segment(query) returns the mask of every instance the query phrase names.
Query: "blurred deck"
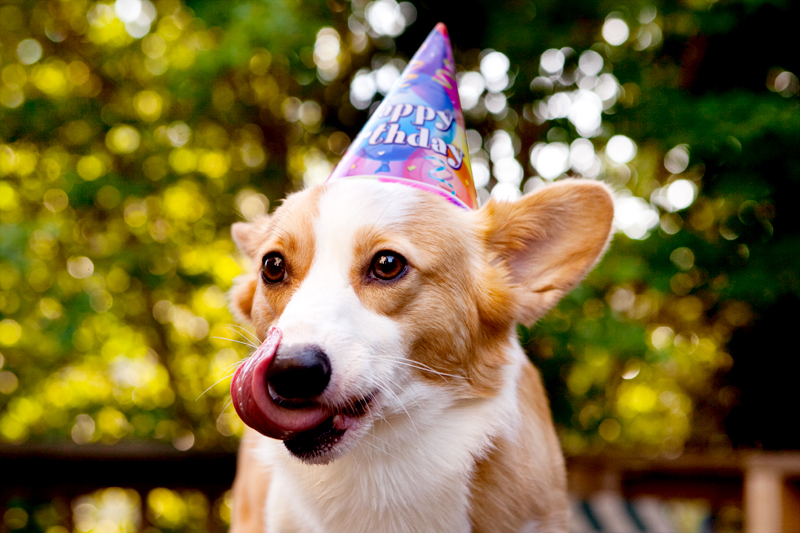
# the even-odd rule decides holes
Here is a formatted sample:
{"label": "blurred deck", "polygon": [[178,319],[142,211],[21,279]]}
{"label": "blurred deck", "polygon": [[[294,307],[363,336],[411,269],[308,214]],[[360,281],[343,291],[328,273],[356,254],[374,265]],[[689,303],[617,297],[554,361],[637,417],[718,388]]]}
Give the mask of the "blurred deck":
{"label": "blurred deck", "polygon": [[[712,529],[729,531],[742,530],[748,533],[800,533],[800,452],[752,452],[732,453],[725,455],[683,455],[674,459],[609,456],[581,456],[568,459],[570,493],[579,499],[590,500],[600,494],[618,494],[627,500],[650,496],[665,500],[705,500],[716,520]],[[735,516],[736,509],[741,510],[740,516]]]}
{"label": "blurred deck", "polygon": [[[581,456],[568,458],[569,490],[575,501],[587,502],[598,501],[598,496],[613,494],[628,502],[650,497],[665,501],[693,500],[706,502],[713,518],[712,531],[745,531],[749,533],[800,533],[800,452],[738,452],[725,455],[684,455],[673,459],[614,456]],[[92,445],[32,445],[0,447],[0,510],[12,499],[43,501],[54,497],[71,498],[105,487],[129,487],[143,495],[157,487],[200,490],[214,500],[229,489],[235,472],[235,454],[224,451],[179,451],[171,447],[150,444]]]}

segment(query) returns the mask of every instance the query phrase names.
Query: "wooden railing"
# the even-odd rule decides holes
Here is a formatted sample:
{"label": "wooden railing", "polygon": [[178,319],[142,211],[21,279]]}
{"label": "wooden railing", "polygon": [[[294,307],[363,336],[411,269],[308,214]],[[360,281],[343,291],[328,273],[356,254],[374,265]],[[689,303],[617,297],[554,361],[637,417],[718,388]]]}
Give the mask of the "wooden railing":
{"label": "wooden railing", "polygon": [[[800,452],[740,452],[723,455],[684,455],[672,460],[618,456],[581,456],[568,459],[570,493],[579,498],[588,499],[601,491],[612,491],[630,500],[644,495],[665,499],[704,499],[716,514],[727,509],[740,509],[739,525],[734,516],[724,529],[732,531],[742,528],[747,533],[800,533]],[[217,501],[230,488],[235,472],[235,453],[228,451],[178,451],[171,447],[148,444],[118,444],[113,446],[91,445],[46,445],[0,446],[0,516],[10,501],[44,502],[54,498],[70,501],[74,498],[107,487],[123,487],[141,494],[143,529],[149,525],[145,502],[148,492],[159,487],[177,490],[188,489],[204,493],[210,502]],[[225,525],[210,518],[205,531],[212,533],[223,533]]]}
{"label": "wooden railing", "polygon": [[213,490],[227,490],[232,483],[235,471],[235,451],[179,451],[168,445],[121,443],[116,445],[28,444],[18,446],[0,445],[0,491],[6,491],[12,487],[26,487],[32,490],[48,490],[53,487],[73,488],[79,490],[111,486],[138,487],[191,487]]}
{"label": "wooden railing", "polygon": [[[800,452],[734,452],[723,455],[684,455],[673,460],[629,457],[590,456],[574,457],[568,460],[570,492],[585,499],[601,491],[612,491],[630,499],[642,496],[653,496],[664,499],[701,499],[707,501],[716,516],[720,516],[725,509],[741,510],[740,526],[747,533],[800,533]],[[723,529],[736,530],[736,516],[728,518],[735,523],[726,524]]]}
{"label": "wooden railing", "polygon": [[[28,526],[17,528],[22,532],[44,531],[48,529],[36,524],[32,515],[37,510],[51,511],[53,501],[66,509],[58,525],[75,532],[70,506],[80,497],[111,486],[136,491],[141,506],[139,530],[143,530],[154,524],[152,509],[148,509],[147,497],[154,489],[163,488],[174,490],[176,494],[187,491],[201,494],[208,503],[207,517],[193,518],[192,527],[177,525],[174,531],[199,531],[211,533],[223,533],[228,527],[218,515],[218,507],[223,495],[229,490],[235,473],[235,453],[228,451],[179,451],[169,446],[125,443],[111,446],[95,445],[44,445],[0,446],[0,531],[4,531],[3,516],[5,510],[13,508],[30,518]],[[5,524],[7,530],[16,531]]]}

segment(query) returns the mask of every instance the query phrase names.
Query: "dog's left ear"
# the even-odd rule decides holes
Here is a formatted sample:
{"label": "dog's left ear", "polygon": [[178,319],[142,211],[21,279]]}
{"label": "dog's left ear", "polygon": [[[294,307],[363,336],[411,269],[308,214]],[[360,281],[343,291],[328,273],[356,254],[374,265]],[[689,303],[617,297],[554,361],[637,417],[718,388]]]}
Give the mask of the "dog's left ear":
{"label": "dog's left ear", "polygon": [[608,187],[598,182],[578,180],[566,180],[546,187],[527,195],[515,202],[489,201],[477,214],[481,219],[481,230],[491,262],[507,271],[518,306],[517,321],[529,326],[542,316],[583,279],[600,258],[609,243],[614,210],[612,196]]}

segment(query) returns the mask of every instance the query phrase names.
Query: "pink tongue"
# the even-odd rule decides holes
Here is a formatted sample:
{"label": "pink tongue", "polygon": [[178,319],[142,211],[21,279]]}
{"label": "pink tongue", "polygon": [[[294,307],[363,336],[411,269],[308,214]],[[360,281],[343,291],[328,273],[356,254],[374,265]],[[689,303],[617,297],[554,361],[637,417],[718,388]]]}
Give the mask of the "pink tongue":
{"label": "pink tongue", "polygon": [[279,328],[271,328],[265,340],[252,356],[236,370],[231,385],[232,403],[243,422],[266,436],[278,439],[287,439],[297,433],[313,429],[332,416],[331,412],[321,406],[298,409],[286,409],[276,405],[267,391],[266,372],[279,346],[282,336]]}

